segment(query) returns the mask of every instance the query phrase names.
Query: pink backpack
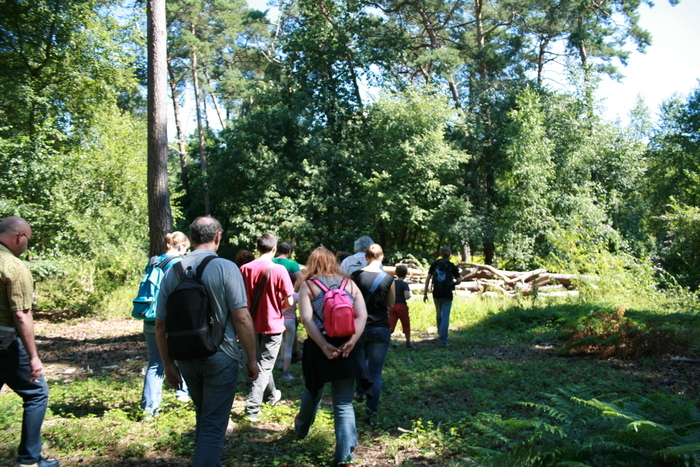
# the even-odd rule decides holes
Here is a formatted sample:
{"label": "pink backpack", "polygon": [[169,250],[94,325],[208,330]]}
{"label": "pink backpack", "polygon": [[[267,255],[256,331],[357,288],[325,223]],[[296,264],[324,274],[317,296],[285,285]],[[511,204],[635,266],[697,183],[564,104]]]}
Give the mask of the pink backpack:
{"label": "pink backpack", "polygon": [[349,295],[345,290],[348,279],[344,278],[339,287],[335,289],[328,289],[321,281],[314,278],[309,278],[324,292],[323,305],[323,326],[326,334],[330,337],[346,337],[355,334],[355,324],[353,303]]}

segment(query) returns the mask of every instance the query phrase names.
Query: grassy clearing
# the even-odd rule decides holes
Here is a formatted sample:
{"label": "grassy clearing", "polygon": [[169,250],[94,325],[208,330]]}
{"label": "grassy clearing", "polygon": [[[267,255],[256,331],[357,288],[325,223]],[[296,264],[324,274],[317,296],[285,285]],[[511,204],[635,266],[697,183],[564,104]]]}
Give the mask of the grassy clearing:
{"label": "grassy clearing", "polygon": [[[698,364],[675,361],[657,351],[635,358],[599,358],[592,354],[561,353],[565,343],[578,333],[598,329],[598,345],[623,349],[634,340],[609,332],[608,318],[623,310],[625,328],[649,334],[661,329],[674,356],[697,358],[699,318],[692,302],[652,305],[595,304],[578,301],[547,303],[530,300],[515,301],[459,299],[452,310],[451,347],[442,347],[433,341],[436,332],[432,305],[411,301],[412,328],[417,349],[405,349],[399,328],[387,359],[378,425],[371,427],[360,418],[357,465],[380,466],[555,465],[562,461],[587,465],[695,465],[700,434],[696,403],[700,386]],[[142,420],[139,407],[145,346],[140,340],[138,323],[112,318],[101,321],[38,322],[38,332],[52,358],[50,371],[51,399],[44,430],[47,453],[68,466],[140,466],[185,465],[192,454],[194,419],[191,404],[179,404],[168,390],[160,416]],[[334,441],[328,400],[308,438],[299,441],[290,429],[297,408],[303,382],[300,377],[292,381],[277,379],[285,403],[265,409],[261,422],[252,425],[243,418],[245,383],[239,386],[224,454],[226,466],[330,466]],[[20,409],[16,395],[4,389],[0,396],[0,460],[11,466],[19,433]],[[82,325],[71,339],[63,335]],[[293,365],[293,373],[301,375],[300,365]]]}

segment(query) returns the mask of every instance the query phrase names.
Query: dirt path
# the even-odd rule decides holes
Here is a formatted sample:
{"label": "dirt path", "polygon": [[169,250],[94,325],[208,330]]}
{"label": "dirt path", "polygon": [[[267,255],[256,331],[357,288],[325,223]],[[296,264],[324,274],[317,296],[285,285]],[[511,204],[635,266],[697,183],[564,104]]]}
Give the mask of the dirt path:
{"label": "dirt path", "polygon": [[49,381],[61,378],[74,378],[97,372],[120,370],[125,371],[139,371],[145,363],[147,352],[142,332],[142,322],[127,317],[122,319],[105,321],[88,319],[63,323],[54,323],[38,320],[35,324],[35,331],[39,353],[46,369],[45,376]]}

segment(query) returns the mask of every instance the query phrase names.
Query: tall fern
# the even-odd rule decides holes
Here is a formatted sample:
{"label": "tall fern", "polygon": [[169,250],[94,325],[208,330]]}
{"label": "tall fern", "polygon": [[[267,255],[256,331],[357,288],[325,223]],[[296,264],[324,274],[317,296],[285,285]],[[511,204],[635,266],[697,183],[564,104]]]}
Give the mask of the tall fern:
{"label": "tall fern", "polygon": [[570,390],[560,389],[556,393],[546,394],[547,403],[523,402],[522,406],[533,410],[539,415],[531,419],[518,419],[502,420],[491,418],[488,429],[473,423],[472,428],[486,434],[489,430],[501,439],[507,438],[500,451],[492,449],[487,451],[473,447],[474,452],[485,457],[484,464],[496,467],[519,467],[536,466],[540,467],[611,466],[700,466],[700,414],[694,402],[679,397],[660,394],[633,400],[629,398],[607,402],[595,398],[587,399],[574,396]]}

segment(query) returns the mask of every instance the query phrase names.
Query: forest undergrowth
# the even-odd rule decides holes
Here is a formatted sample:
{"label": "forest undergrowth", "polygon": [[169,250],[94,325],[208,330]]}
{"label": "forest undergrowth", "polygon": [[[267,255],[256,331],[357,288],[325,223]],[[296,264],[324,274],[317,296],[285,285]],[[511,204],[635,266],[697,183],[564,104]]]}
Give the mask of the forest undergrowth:
{"label": "forest undergrowth", "polygon": [[[356,466],[560,465],[563,461],[585,465],[697,465],[700,436],[697,401],[700,390],[700,348],[697,337],[700,320],[693,304],[682,309],[648,310],[620,303],[552,302],[528,299],[506,301],[457,298],[453,308],[449,348],[437,344],[432,304],[410,300],[414,349],[406,349],[400,328],[395,331],[386,364],[379,418],[371,426],[361,415],[365,410],[357,403],[359,445],[356,452]],[[60,459],[62,466],[185,466],[192,457],[194,441],[194,413],[191,403],[179,403],[168,389],[159,415],[143,419],[139,405],[146,351],[140,323],[124,315],[106,314],[80,318],[64,312],[37,312],[36,334],[52,394],[44,427],[45,455]],[[243,416],[247,385],[241,380],[230,420],[223,457],[224,466],[326,467],[331,465],[334,440],[328,397],[308,438],[299,440],[291,429],[303,386],[300,363],[292,366],[293,380],[283,380],[276,369],[277,383],[284,401],[275,407],[265,407],[260,422],[251,423]],[[0,394],[0,465],[13,465],[20,427],[21,405],[16,395],[5,387]]]}

